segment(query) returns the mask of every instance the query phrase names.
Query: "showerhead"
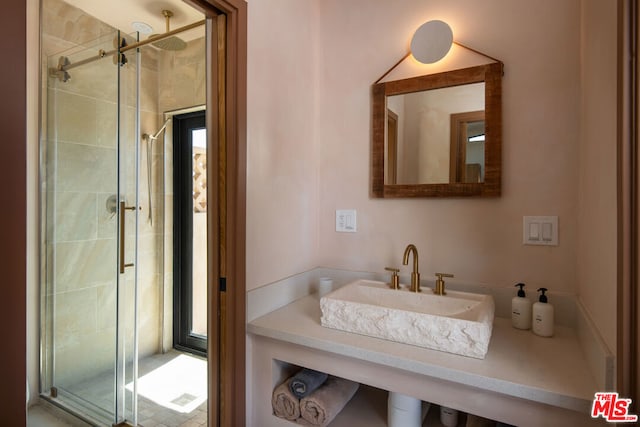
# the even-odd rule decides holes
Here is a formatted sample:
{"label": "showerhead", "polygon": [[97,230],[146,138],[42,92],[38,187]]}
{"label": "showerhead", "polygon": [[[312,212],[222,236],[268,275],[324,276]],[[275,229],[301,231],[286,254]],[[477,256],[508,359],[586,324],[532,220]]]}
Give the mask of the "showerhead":
{"label": "showerhead", "polygon": [[161,49],[166,50],[175,51],[182,50],[186,48],[186,42],[176,36],[173,36],[151,43],[155,46]]}
{"label": "showerhead", "polygon": [[[169,50],[173,51],[182,50],[186,48],[186,42],[179,38],[175,36],[171,36],[151,43],[157,47],[164,50]],[[173,15],[172,11],[167,10],[163,10],[162,13],[165,18],[166,22],[166,32],[168,33],[170,30],[170,19]],[[160,37],[162,35],[150,35],[149,39]]]}

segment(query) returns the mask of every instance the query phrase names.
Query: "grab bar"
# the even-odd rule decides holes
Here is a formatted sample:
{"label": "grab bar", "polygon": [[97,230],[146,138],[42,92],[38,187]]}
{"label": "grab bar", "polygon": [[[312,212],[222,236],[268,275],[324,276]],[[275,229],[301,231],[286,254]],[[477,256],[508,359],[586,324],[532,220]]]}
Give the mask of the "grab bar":
{"label": "grab bar", "polygon": [[136,206],[132,206],[126,207],[124,201],[120,201],[119,204],[120,235],[120,249],[119,258],[120,274],[124,274],[125,268],[134,266],[134,263],[125,263],[125,210],[136,210]]}

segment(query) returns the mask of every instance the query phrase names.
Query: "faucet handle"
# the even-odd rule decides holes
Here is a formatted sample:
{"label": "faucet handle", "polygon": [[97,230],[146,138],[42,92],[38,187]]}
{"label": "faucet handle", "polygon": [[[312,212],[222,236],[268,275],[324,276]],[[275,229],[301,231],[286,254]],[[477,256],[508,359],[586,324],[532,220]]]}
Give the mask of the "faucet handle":
{"label": "faucet handle", "polygon": [[399,288],[399,279],[398,272],[401,271],[397,268],[385,267],[385,270],[389,271],[392,273],[391,277],[391,281],[389,284],[392,289],[398,290]]}
{"label": "faucet handle", "polygon": [[454,276],[453,274],[445,273],[434,273],[437,278],[434,290],[432,291],[437,295],[446,295],[445,288],[445,282],[442,277],[453,278]]}

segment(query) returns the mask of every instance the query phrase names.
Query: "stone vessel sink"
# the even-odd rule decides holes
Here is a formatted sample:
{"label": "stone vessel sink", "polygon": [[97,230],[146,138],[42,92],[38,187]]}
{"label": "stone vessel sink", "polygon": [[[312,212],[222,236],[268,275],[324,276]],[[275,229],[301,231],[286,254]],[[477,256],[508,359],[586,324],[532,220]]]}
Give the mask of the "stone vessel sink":
{"label": "stone vessel sink", "polygon": [[492,296],[446,290],[447,294],[442,296],[433,294],[431,289],[424,287],[420,293],[413,293],[404,288],[397,290],[390,289],[385,282],[366,280],[356,280],[322,297],[320,303],[322,313],[321,320],[322,326],[383,339],[481,359],[485,357],[491,337],[495,306]]}

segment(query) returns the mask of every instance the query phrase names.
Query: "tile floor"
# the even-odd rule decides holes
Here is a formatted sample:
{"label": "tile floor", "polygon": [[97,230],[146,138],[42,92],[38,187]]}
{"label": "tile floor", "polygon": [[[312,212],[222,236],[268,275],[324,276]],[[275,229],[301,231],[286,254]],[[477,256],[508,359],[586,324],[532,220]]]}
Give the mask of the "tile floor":
{"label": "tile floor", "polygon": [[[138,404],[138,425],[142,427],[195,427],[207,425],[207,404],[206,400],[189,413],[182,413],[160,405],[151,400],[139,395]],[[113,397],[113,380],[112,375],[106,373],[73,385],[67,389],[77,395],[82,396],[102,407],[110,407]],[[28,414],[28,427],[53,426],[87,426],[78,419],[79,424],[73,424],[74,419],[60,416],[59,409],[50,404],[46,405],[39,404],[31,407]],[[176,351],[171,351],[165,354],[157,354],[141,360],[139,364],[139,378],[154,370],[172,361],[183,353]],[[206,378],[206,366],[201,375]],[[43,423],[44,420],[51,423]],[[131,392],[127,391],[128,396]]]}
{"label": "tile floor", "polygon": [[52,405],[45,402],[41,402],[29,407],[27,415],[27,427],[88,427],[90,425]]}

